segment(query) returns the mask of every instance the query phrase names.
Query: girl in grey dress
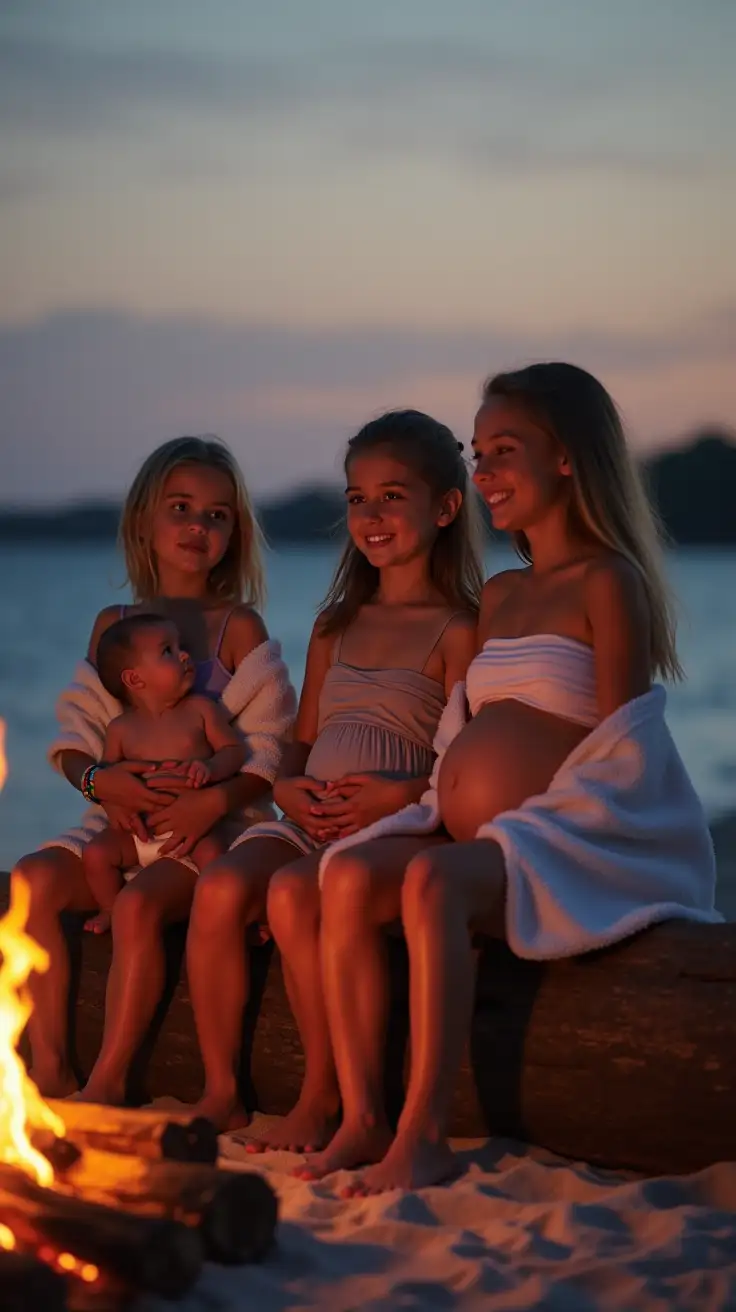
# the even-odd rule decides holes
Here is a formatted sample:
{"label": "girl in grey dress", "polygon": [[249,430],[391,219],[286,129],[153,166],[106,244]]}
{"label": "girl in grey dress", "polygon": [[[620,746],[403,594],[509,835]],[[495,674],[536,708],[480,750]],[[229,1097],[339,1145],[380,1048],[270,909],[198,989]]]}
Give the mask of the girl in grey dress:
{"label": "girl in grey dress", "polygon": [[288,992],[305,1048],[306,1072],[300,1101],[278,1135],[279,1146],[311,1147],[323,1142],[339,1100],[321,989],[317,866],[322,846],[418,799],[426,788],[433,761],[432,740],[448,695],[474,654],[477,602],[482,578],[475,506],[459,444],[447,428],[422,413],[407,411],[388,414],[370,423],[349,443],[346,461],[348,544],[312,633],[294,740],[286,749],[273,793],[284,819],[260,823],[200,875],[195,894],[187,946],[188,977],[206,1076],[205,1094],[197,1109],[225,1129],[248,1119],[239,1102],[235,1076],[248,980],[248,965],[244,946],[246,926],[266,919],[282,952]]}

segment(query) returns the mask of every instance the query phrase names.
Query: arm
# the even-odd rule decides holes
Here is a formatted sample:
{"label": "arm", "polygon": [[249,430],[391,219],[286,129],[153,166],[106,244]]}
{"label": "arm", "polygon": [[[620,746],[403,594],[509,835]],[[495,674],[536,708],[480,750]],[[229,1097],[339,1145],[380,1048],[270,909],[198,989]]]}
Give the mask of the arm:
{"label": "arm", "polygon": [[307,653],[305,673],[292,742],[285,747],[274,788],[274,799],[282,810],[304,828],[316,834],[317,821],[310,810],[318,792],[322,792],[323,782],[311,779],[303,775],[311,748],[317,737],[319,718],[319,699],[327,672],[331,664],[334,637],[323,634],[319,619],[313,629]]}
{"label": "arm", "polygon": [[623,558],[614,556],[594,562],[588,569],[584,582],[584,596],[587,619],[591,630],[595,657],[599,710],[602,718],[606,718],[621,706],[648,691],[651,685],[651,622],[643,584],[637,570]]}
{"label": "arm", "polygon": [[447,698],[456,683],[464,681],[468,666],[475,656],[477,647],[478,616],[471,612],[456,615],[446,629],[442,637],[441,650],[444,666],[444,685]]}
{"label": "arm", "polygon": [[334,635],[325,636],[322,631],[322,625],[319,618],[313,627],[308,647],[303,684],[291,742],[286,744],[277,777],[277,781],[302,776],[312,747],[318,735],[319,721],[319,702],[326,675],[332,663],[332,655],[335,639]]}
{"label": "arm", "polygon": [[[75,789],[80,790],[82,778],[87,768],[101,760],[102,756],[72,747],[61,749],[52,761]],[[98,644],[101,636],[120,616],[120,607],[106,607],[98,614],[95,620],[88,644],[87,659],[90,665],[94,666]],[[66,696],[62,695],[57,704],[57,712],[63,732],[64,726],[63,721],[65,712],[79,715],[83,712],[73,704],[73,694],[69,689]],[[91,738],[98,738],[104,734],[107,726],[96,723],[89,725],[91,733],[83,736]]]}
{"label": "arm", "polygon": [[208,697],[196,698],[201,708],[206,738],[213,754],[208,761],[191,763],[201,768],[200,786],[207,783],[213,785],[222,783],[239,773],[246,758],[246,746],[242,739],[232,727],[222,706]]}

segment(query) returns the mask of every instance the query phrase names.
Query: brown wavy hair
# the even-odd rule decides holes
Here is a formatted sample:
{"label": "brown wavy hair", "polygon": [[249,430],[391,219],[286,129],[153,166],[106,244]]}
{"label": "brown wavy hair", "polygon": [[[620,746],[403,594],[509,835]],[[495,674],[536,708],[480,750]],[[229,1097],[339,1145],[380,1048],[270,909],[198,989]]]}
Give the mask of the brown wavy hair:
{"label": "brown wavy hair", "polygon": [[125,559],[128,581],[136,601],[149,601],[156,596],[159,587],[156,563],[152,550],[150,529],[152,516],[161,499],[166,481],[173,470],[183,464],[198,465],[221,471],[229,478],[234,492],[235,520],[232,534],[223,558],[211,571],[208,582],[212,595],[225,601],[244,601],[261,610],[265,599],[265,579],[263,563],[263,538],[242,473],[234,456],[223,441],[213,436],[181,436],[165,442],[147,457],[134,479],[124,503],[119,532],[119,542]]}
{"label": "brown wavy hair", "polygon": [[[657,516],[648,499],[636,465],[628,449],[621,417],[611,396],[596,378],[577,366],[556,362],[544,362],[489,377],[483,385],[483,401],[498,395],[520,403],[528,413],[565,450],[571,467],[572,511],[583,531],[593,540],[622,556],[637,570],[643,584],[651,615],[651,664],[653,673],[676,681],[684,676],[676,648],[675,605],[664,575],[662,546],[664,538]],[[519,557],[531,564],[531,547],[524,532],[512,535]]]}
{"label": "brown wavy hair", "polygon": [[[461,491],[462,502],[457,515],[450,524],[439,528],[430,556],[430,578],[450,606],[477,611],[483,582],[481,521],[478,497],[461,453],[462,447],[449,428],[424,413],[413,410],[399,410],[386,413],[369,422],[349,441],[344,463],[346,476],[353,457],[382,447],[425,482],[433,496],[440,497],[454,489]],[[344,631],[362,608],[378,591],[380,574],[350,539],[345,548],[320,611],[322,632],[326,635]]]}

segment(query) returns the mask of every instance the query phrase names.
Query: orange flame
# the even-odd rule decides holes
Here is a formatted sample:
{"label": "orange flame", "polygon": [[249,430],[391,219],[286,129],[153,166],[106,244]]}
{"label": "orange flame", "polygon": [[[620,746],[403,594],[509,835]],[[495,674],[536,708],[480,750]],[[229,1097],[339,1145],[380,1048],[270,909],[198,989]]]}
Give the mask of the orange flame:
{"label": "orange flame", "polygon": [[[30,889],[25,879],[16,878],[13,882],[9,911],[0,921],[0,1059],[0,1161],[23,1169],[41,1185],[51,1185],[54,1176],[51,1164],[30,1142],[27,1131],[33,1128],[50,1130],[62,1137],[65,1131],[63,1121],[45,1104],[36,1086],[28,1076],[15,1048],[33,1008],[26,984],[32,970],[43,972],[49,968],[48,954],[25,930],[30,902]],[[0,720],[0,788],[8,775],[4,748],[4,726]]]}

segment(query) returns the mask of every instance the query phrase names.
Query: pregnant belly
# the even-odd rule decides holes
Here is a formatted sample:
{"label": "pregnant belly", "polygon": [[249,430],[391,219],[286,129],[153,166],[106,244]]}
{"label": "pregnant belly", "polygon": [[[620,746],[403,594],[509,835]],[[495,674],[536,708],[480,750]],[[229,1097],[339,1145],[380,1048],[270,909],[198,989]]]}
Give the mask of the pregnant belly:
{"label": "pregnant belly", "polygon": [[589,732],[586,728],[513,700],[504,700],[483,706],[450,745],[443,760],[439,775],[438,798],[441,817],[448,832],[458,841],[466,841],[474,837],[480,825],[491,821],[503,811],[516,808],[529,797],[545,791],[564,760]]}

